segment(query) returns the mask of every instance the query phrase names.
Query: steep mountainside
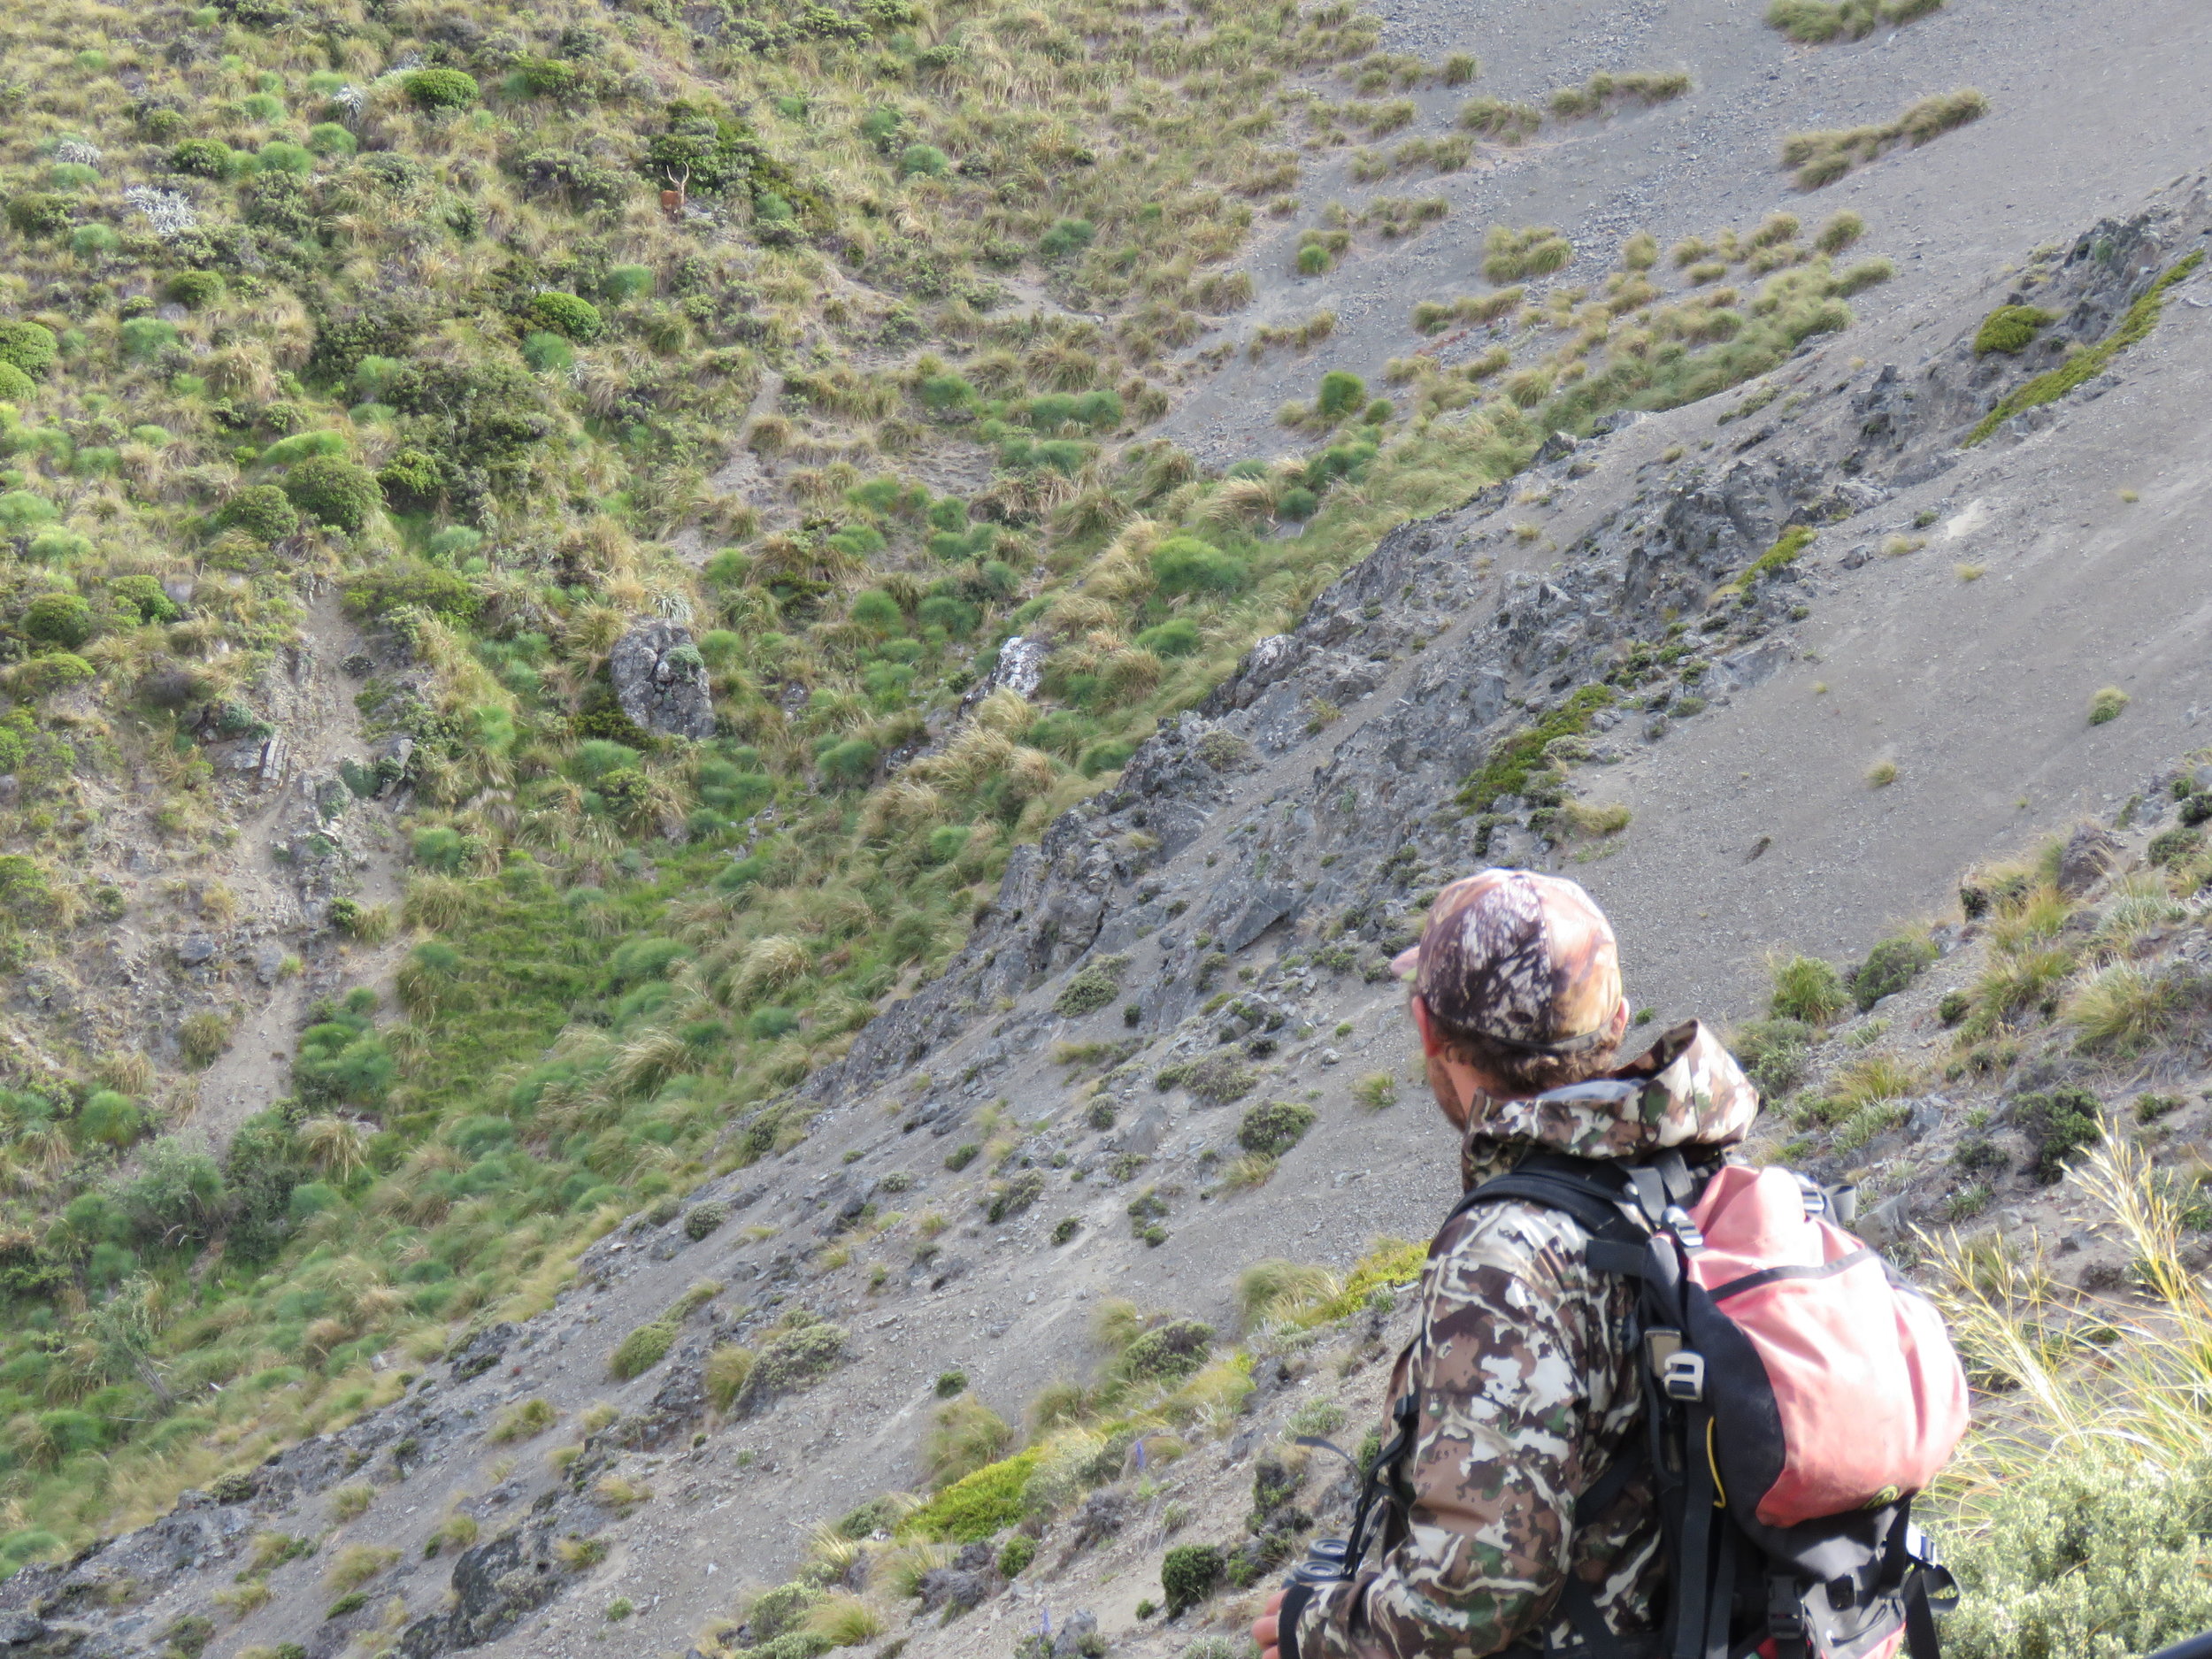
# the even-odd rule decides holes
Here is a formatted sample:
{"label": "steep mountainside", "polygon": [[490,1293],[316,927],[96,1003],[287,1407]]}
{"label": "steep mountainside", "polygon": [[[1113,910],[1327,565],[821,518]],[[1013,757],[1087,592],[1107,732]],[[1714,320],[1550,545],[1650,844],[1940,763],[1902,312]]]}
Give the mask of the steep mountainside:
{"label": "steep mountainside", "polygon": [[[2177,14],[1897,1],[1620,8],[1594,34],[1576,7],[924,7],[263,5],[14,9],[0,99],[0,937],[10,970],[0,1064],[0,1647],[91,1655],[654,1652],[1230,1655],[1268,1578],[1349,1488],[1285,1437],[1364,1433],[1425,1240],[1456,1183],[1384,968],[1443,880],[1486,860],[1574,873],[1616,916],[1643,1036],[1694,1015],[1731,1022],[1773,1107],[1764,1145],[1865,1187],[1872,1232],[1966,1317],[1995,1424],[2065,1441],[2055,1400],[2093,1375],[2202,1413],[2149,1337],[2111,1364],[2108,1330],[2193,1329],[2203,1020],[2204,628],[2212,188],[2158,104],[2202,80]],[[2125,1555],[2021,1569],[1995,1492],[2106,1510],[2021,1479],[1993,1430],[1941,1503],[1996,1603],[1955,1625],[1969,1655],[2070,1650],[2114,1620],[2058,1603]],[[2211,1622],[2178,1569],[2113,1654]]]}

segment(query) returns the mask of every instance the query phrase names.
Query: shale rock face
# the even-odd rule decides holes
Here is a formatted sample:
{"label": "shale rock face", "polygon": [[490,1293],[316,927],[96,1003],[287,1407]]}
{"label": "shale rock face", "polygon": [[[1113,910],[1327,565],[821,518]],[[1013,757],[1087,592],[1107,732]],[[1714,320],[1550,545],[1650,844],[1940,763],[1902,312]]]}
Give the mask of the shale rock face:
{"label": "shale rock face", "polygon": [[714,725],[710,676],[687,628],[664,620],[652,620],[634,626],[615,644],[609,664],[610,678],[623,712],[640,728],[698,741],[713,735]]}

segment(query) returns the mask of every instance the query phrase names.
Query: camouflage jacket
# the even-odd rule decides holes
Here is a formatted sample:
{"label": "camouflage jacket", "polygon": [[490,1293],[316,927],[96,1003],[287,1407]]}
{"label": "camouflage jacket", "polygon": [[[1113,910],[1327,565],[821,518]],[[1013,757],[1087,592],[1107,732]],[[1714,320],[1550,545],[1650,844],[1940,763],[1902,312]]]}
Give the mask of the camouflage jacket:
{"label": "camouflage jacket", "polygon": [[[1635,1358],[1622,1339],[1635,1293],[1631,1281],[1594,1273],[1583,1263],[1584,1232],[1564,1213],[1520,1201],[1499,1201],[1475,1208],[1448,1223],[1432,1245],[1421,1287],[1421,1329],[1393,1372],[1392,1400],[1412,1387],[1420,1398],[1416,1442],[1399,1469],[1401,1503],[1385,1536],[1379,1567],[1315,1594],[1297,1618],[1295,1651],[1305,1659],[1469,1659],[1572,1637],[1555,1605],[1570,1573],[1587,1580],[1609,1628],[1624,1636],[1648,1631],[1663,1569],[1648,1482],[1632,1479],[1604,1514],[1577,1528],[1574,1504],[1623,1453],[1641,1455],[1644,1417]],[[1524,1100],[1476,1100],[1463,1148],[1463,1181],[1470,1189],[1539,1147],[1585,1156],[1633,1158],[1672,1148],[1717,1149],[1741,1141],[1759,1107],[1756,1094],[1721,1044],[1694,1020],[1665,1033],[1645,1056],[1609,1074]]]}

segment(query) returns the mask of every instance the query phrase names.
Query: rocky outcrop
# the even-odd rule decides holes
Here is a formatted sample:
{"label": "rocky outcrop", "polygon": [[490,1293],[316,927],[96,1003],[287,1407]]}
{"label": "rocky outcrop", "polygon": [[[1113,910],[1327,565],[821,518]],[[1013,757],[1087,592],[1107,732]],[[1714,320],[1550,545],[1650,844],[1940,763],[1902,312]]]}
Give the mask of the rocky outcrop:
{"label": "rocky outcrop", "polygon": [[696,741],[713,735],[714,726],[710,680],[688,629],[670,621],[657,619],[636,624],[616,642],[609,659],[609,675],[623,714],[641,729]]}

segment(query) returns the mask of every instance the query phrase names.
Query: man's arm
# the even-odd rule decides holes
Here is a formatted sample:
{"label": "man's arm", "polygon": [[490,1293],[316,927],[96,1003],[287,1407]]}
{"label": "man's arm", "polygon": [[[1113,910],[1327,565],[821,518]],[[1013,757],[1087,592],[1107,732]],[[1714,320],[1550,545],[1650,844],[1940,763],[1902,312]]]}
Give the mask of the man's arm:
{"label": "man's arm", "polygon": [[1609,1298],[1581,1262],[1581,1233],[1563,1215],[1515,1203],[1485,1205],[1461,1220],[1424,1288],[1426,1341],[1411,1374],[1422,1397],[1417,1445],[1406,1470],[1413,1491],[1409,1534],[1374,1571],[1348,1584],[1325,1586],[1299,1611],[1292,1636],[1299,1659],[1433,1659],[1496,1654],[1547,1621],[1571,1563],[1575,1496],[1586,1482],[1585,1439],[1593,1389],[1608,1386],[1603,1322]]}

